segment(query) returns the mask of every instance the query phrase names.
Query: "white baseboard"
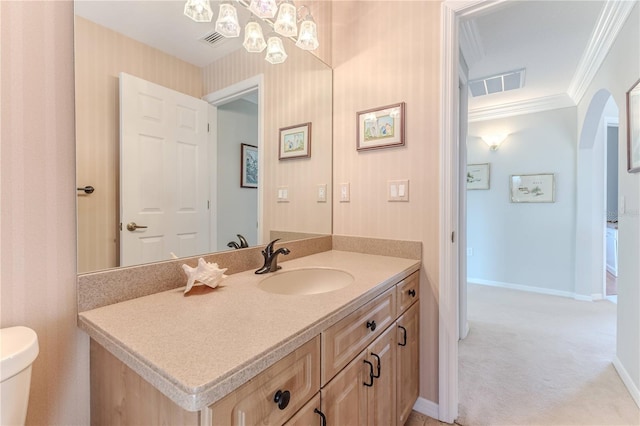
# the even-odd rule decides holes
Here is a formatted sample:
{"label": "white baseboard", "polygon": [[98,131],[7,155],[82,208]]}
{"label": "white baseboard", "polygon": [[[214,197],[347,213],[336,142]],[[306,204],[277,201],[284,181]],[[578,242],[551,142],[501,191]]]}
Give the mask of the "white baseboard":
{"label": "white baseboard", "polygon": [[482,279],[478,278],[468,278],[467,282],[471,284],[476,284],[510,289],[535,293],[572,298],[581,301],[593,301],[596,295],[588,296],[566,291],[557,290],[524,285],[502,282]]}
{"label": "white baseboard", "polygon": [[635,384],[630,376],[617,356],[616,356],[613,362],[613,364],[618,374],[622,380],[630,394],[640,409],[640,390],[636,384]]}
{"label": "white baseboard", "polygon": [[426,399],[419,397],[416,401],[413,407],[413,410],[430,417],[435,419],[439,419],[439,408],[438,404]]}

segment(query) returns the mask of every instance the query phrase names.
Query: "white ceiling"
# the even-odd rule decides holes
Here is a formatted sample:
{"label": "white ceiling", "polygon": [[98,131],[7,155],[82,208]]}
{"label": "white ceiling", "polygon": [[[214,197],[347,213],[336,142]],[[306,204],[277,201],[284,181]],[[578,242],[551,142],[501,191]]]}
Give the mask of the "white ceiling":
{"label": "white ceiling", "polygon": [[[570,106],[576,103],[581,94],[576,92],[575,86],[585,79],[585,68],[583,56],[588,59],[594,48],[608,33],[611,37],[610,29],[602,28],[620,24],[616,21],[627,17],[622,10],[618,16],[611,12],[614,2],[590,0],[550,1],[513,1],[503,2],[486,9],[461,23],[460,46],[469,68],[469,79],[472,80],[522,68],[526,69],[524,88],[477,97],[469,97],[470,118],[492,118],[491,111],[508,108],[523,110],[526,105]],[[609,49],[605,42],[603,48]]]}
{"label": "white ceiling", "polygon": [[[630,11],[633,2],[590,0],[523,0],[499,2],[461,23],[460,42],[461,48],[469,67],[469,79],[476,79],[525,67],[526,71],[524,88],[468,99],[471,120],[492,117],[491,111],[511,106],[522,111],[525,104],[535,104],[546,108],[575,105],[576,98],[575,84],[585,79],[582,58],[607,35],[607,27],[621,25],[617,20],[625,19],[624,11],[616,13],[616,8]],[[214,47],[203,43],[198,40],[213,31],[219,0],[211,0],[214,17],[212,23],[196,23],[183,15],[184,0],[75,0],[76,14],[166,52],[190,63],[202,67],[241,47],[241,38],[225,39]],[[248,21],[248,11],[238,6],[241,23]],[[606,43],[601,43],[603,49],[608,48]]]}
{"label": "white ceiling", "polygon": [[[185,0],[161,0],[157,1],[149,0],[126,1],[114,0],[75,0],[75,14],[165,52],[197,66],[203,67],[237,49],[241,47],[241,38],[224,39],[214,47],[198,41],[204,36],[214,31],[218,8],[218,0],[212,0],[211,4],[214,15],[211,23],[198,23],[185,16],[183,12]],[[241,24],[247,22],[250,13],[243,7],[237,7]]]}

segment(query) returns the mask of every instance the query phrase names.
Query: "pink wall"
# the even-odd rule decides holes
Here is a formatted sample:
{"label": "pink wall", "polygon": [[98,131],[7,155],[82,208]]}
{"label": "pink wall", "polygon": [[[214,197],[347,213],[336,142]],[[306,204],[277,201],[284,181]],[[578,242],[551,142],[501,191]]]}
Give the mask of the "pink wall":
{"label": "pink wall", "polygon": [[1,281],[1,327],[24,325],[34,329],[39,337],[40,353],[33,366],[31,395],[27,424],[52,424],[76,425],[89,423],[88,339],[76,326],[76,262],[74,108],[73,45],[73,5],[72,1],[38,2],[1,1],[0,5],[1,25],[1,221],[0,225]]}
{"label": "pink wall", "polygon": [[[421,397],[434,402],[438,402],[438,220],[439,178],[440,2],[387,1],[341,1],[333,3],[333,40],[346,41],[333,44],[334,89],[333,176],[334,187],[333,234],[422,241],[423,246],[423,266],[421,278]],[[365,152],[356,152],[356,112],[406,101],[406,146]],[[410,202],[387,202],[387,180],[409,179]],[[342,182],[350,183],[350,203],[340,203],[338,189]]]}

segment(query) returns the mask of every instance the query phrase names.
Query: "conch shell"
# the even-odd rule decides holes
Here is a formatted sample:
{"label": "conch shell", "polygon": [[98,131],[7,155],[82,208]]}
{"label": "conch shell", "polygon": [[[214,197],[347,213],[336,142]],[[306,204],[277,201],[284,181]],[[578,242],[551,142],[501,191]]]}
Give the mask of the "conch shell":
{"label": "conch shell", "polygon": [[199,258],[197,267],[193,268],[185,264],[181,265],[188,279],[184,292],[185,293],[190,291],[194,285],[205,285],[215,289],[227,276],[223,273],[229,268],[220,269],[217,263],[208,263],[203,258]]}

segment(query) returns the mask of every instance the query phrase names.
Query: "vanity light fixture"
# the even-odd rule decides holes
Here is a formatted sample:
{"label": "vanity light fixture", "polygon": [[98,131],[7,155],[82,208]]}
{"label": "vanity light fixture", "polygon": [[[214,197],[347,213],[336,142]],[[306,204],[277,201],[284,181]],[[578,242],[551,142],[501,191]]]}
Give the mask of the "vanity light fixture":
{"label": "vanity light fixture", "polygon": [[213,15],[209,0],[187,0],[185,4],[184,13],[186,16],[197,22],[211,22]]}
{"label": "vanity light fixture", "polygon": [[302,6],[299,11],[306,7],[308,13],[302,20],[300,26],[300,30],[296,46],[304,50],[316,50],[319,44],[317,37],[317,26],[311,15],[309,10],[307,6]]}
{"label": "vanity light fixture", "polygon": [[277,18],[274,24],[274,30],[279,34],[286,37],[295,37],[297,34],[297,14],[296,9],[291,0],[283,0],[280,4],[278,10]]}
{"label": "vanity light fixture", "polygon": [[258,17],[263,19],[267,18],[271,19],[274,18],[277,12],[278,8],[275,0],[251,0],[251,2],[248,9]]}
{"label": "vanity light fixture", "polygon": [[[304,5],[297,10],[292,0],[282,0],[277,8],[275,0],[236,0],[238,4],[254,13],[245,27],[245,33],[243,45],[249,53],[258,53],[267,48],[266,60],[274,65],[284,62],[287,57],[282,40],[275,35],[269,37],[269,41],[265,42],[261,22],[255,20],[254,15],[272,28],[277,33],[294,41],[296,46],[302,50],[316,50],[319,45],[317,33],[317,26],[308,7]],[[218,17],[215,23],[215,31],[221,36],[228,38],[238,37],[241,30],[236,9],[230,0],[220,3]],[[186,0],[184,14],[198,22],[210,22],[212,18],[212,13],[209,0]],[[301,14],[306,8],[306,14],[301,19]],[[277,12],[277,18],[274,23],[273,17]],[[300,25],[300,32],[298,36],[298,21]]]}
{"label": "vanity light fixture", "polygon": [[263,34],[262,28],[259,23],[255,19],[251,19],[245,27],[245,32],[244,41],[243,45],[248,52],[254,53],[258,53],[263,51],[266,47],[266,43]]}
{"label": "vanity light fixture", "polygon": [[215,24],[215,30],[222,35],[230,38],[239,36],[240,32],[240,26],[238,20],[237,11],[231,3],[221,3],[217,20]]}
{"label": "vanity light fixture", "polygon": [[483,136],[481,137],[484,142],[488,145],[491,151],[497,151],[499,147],[504,141],[507,137],[509,135],[505,134],[491,134],[493,135],[489,135]]}
{"label": "vanity light fixture", "polygon": [[267,45],[267,52],[265,58],[265,60],[272,64],[278,64],[282,63],[286,60],[287,56],[286,52],[285,52],[282,40],[278,37],[273,35],[268,38]]}

